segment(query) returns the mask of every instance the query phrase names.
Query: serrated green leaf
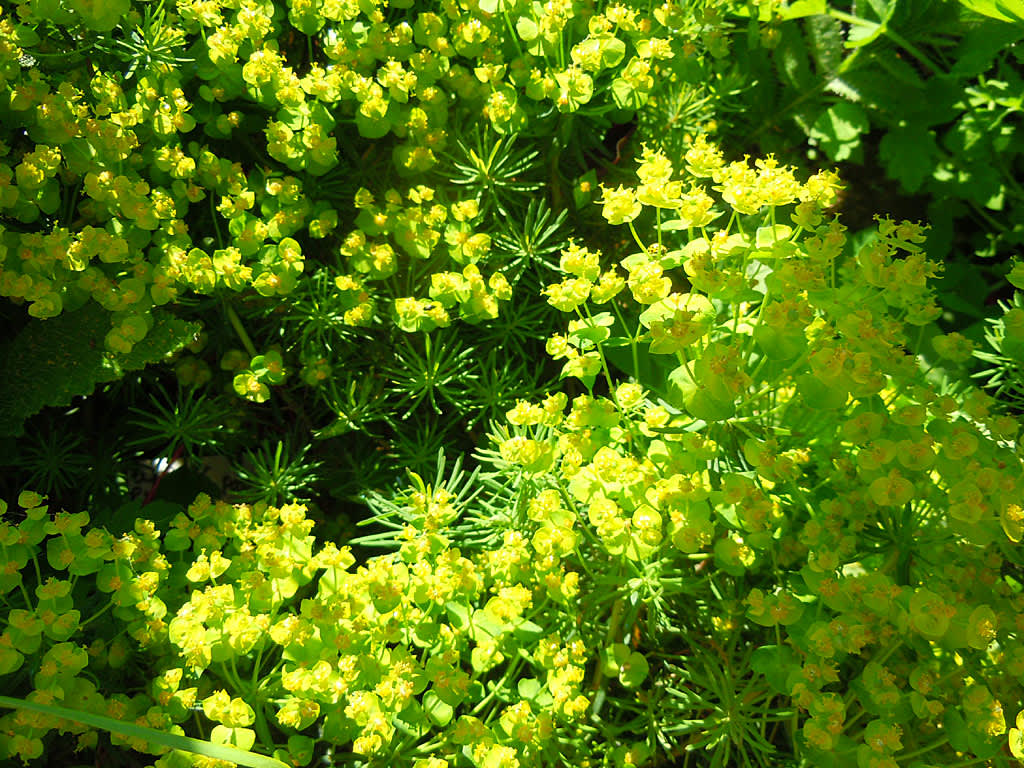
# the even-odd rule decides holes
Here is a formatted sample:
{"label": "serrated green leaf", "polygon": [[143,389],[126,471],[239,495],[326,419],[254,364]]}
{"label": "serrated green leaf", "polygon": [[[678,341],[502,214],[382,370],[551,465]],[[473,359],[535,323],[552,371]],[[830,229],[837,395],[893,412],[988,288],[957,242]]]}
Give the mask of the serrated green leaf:
{"label": "serrated green leaf", "polygon": [[823,9],[820,15],[814,15],[805,22],[805,30],[807,46],[819,77],[832,78],[838,71],[843,59],[843,49],[842,26],[838,20],[824,14]]}
{"label": "serrated green leaf", "polygon": [[[849,141],[870,130],[870,125],[867,115],[859,105],[842,102],[834,105],[825,112],[820,119],[820,129],[823,135],[838,141]],[[816,121],[815,127],[819,128],[819,121]]]}
{"label": "serrated green leaf", "polygon": [[860,90],[856,83],[852,83],[842,78],[834,78],[825,85],[826,90],[837,95],[850,102],[858,103],[864,100]]}
{"label": "serrated green leaf", "polygon": [[889,131],[881,140],[879,150],[881,159],[889,175],[900,181],[905,191],[913,193],[919,189],[926,178],[932,174],[939,152],[933,131],[912,124],[897,127]]}
{"label": "serrated green leaf", "polygon": [[890,87],[896,87],[898,83],[907,87],[919,89],[924,87],[924,82],[913,66],[893,52],[889,51],[879,51],[874,54],[873,61],[891,77]]}
{"label": "serrated green leaf", "polygon": [[867,0],[867,3],[858,3],[855,7],[859,16],[841,16],[842,20],[850,22],[850,26],[846,44],[847,48],[856,48],[868,45],[884,34],[897,6],[896,0]]}
{"label": "serrated green leaf", "polygon": [[794,24],[782,26],[780,40],[775,50],[775,61],[782,80],[796,91],[809,91],[815,87],[816,79],[811,67],[809,53],[799,26]]}
{"label": "serrated green leaf", "polygon": [[156,362],[185,345],[199,329],[198,325],[183,321],[164,311],[153,311],[154,324],[147,336],[126,355],[118,357],[109,356],[104,349],[104,339],[111,326],[110,314],[97,305],[90,303],[78,310],[50,319],[29,323],[0,355],[5,373],[0,388],[0,435],[20,436],[26,419],[48,406],[70,405],[72,397],[91,394],[98,384],[116,380],[126,373]]}
{"label": "serrated green leaf", "polygon": [[836,104],[829,108],[816,119],[809,133],[809,137],[817,140],[833,162],[839,162],[848,158],[860,142],[859,137],[871,129],[867,114],[859,105],[843,101]]}
{"label": "serrated green leaf", "polygon": [[954,63],[949,73],[952,78],[974,78],[989,69],[994,59],[1016,42],[1024,38],[1024,26],[1010,25],[997,20],[986,20],[967,31],[953,55]]}

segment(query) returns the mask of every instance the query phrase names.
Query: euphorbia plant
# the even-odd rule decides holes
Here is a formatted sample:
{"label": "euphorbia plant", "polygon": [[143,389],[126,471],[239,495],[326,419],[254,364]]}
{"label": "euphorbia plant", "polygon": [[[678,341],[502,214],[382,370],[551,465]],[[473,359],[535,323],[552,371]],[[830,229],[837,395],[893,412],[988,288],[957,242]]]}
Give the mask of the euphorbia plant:
{"label": "euphorbia plant", "polygon": [[[977,390],[942,390],[906,349],[906,332],[933,315],[919,225],[880,220],[876,237],[848,250],[841,225],[824,217],[837,181],[826,173],[802,182],[770,160],[727,164],[713,146],[697,138],[685,156],[682,180],[662,154],[645,152],[638,189],[604,190],[606,217],[629,227],[641,250],[614,262],[578,244],[561,253],[566,278],[545,291],[550,303],[576,316],[548,345],[588,392],[519,402],[494,429],[482,474],[454,472],[369,501],[383,530],[356,543],[387,550],[360,563],[348,547],[316,546],[304,507],[233,506],[200,498],[162,531],[143,519],[119,541],[83,528],[81,517],[60,515],[47,524],[32,501],[23,523],[3,529],[11,570],[7,585],[26,602],[7,622],[5,648],[31,631],[42,654],[68,655],[65,685],[86,688],[93,662],[73,637],[84,629],[69,599],[88,576],[111,599],[109,610],[156,672],[147,697],[130,700],[147,722],[304,764],[318,755],[344,764],[413,766],[656,765],[699,755],[712,765],[900,766],[1008,765],[1021,749],[1020,726],[1006,730],[1022,703],[1020,540],[1024,523],[1015,420],[995,413],[992,400]],[[6,719],[8,754],[30,757],[40,735],[23,719]],[[44,542],[48,566],[62,575],[26,592]],[[646,207],[656,207],[650,245],[637,224]],[[31,680],[34,700],[53,688],[48,672]],[[177,752],[158,759],[160,767],[195,762]],[[27,662],[7,652],[9,673]],[[89,695],[90,707],[121,699]],[[110,664],[112,639],[96,655]]]}
{"label": "euphorbia plant", "polygon": [[[606,653],[617,660],[628,644],[656,662],[645,707],[613,703],[606,728],[646,734],[649,749],[714,747],[712,763],[770,764],[777,749],[815,765],[891,766],[909,759],[925,764],[1005,763],[1006,714],[1021,707],[1019,609],[1024,602],[1019,579],[1021,463],[1016,451],[1017,424],[980,391],[935,385],[908,349],[908,336],[939,313],[927,281],[941,269],[922,253],[923,226],[880,218],[876,234],[856,250],[848,246],[842,225],[824,215],[837,187],[834,175],[819,174],[802,183],[770,159],[730,164],[700,136],[688,147],[680,177],[663,154],[645,151],[636,188],[603,189],[604,215],[611,224],[627,224],[640,250],[615,264],[580,246],[563,252],[564,280],[545,290],[551,305],[575,315],[565,334],[552,337],[547,348],[592,394],[577,397],[568,416],[524,403],[508,415],[514,427],[495,436],[506,471],[526,472],[537,487],[550,486],[592,532],[579,561],[583,615],[607,631]],[[699,658],[714,653],[731,673],[732,685],[712,687]],[[648,242],[635,224],[648,208],[654,220]]]}

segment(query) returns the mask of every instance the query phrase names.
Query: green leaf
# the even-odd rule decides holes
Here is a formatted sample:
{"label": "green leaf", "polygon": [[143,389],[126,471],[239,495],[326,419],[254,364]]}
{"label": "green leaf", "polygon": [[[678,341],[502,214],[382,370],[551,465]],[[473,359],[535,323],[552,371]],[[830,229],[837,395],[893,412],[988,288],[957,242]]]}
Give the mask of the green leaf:
{"label": "green leaf", "polygon": [[886,73],[878,73],[884,78],[887,73],[890,78],[886,78],[892,88],[899,91],[899,85],[921,90],[924,86],[924,82],[914,67],[903,58],[892,52],[887,51],[876,53],[874,57],[874,63]]}
{"label": "green leaf", "polygon": [[128,13],[131,7],[131,0],[104,0],[100,2],[85,2],[81,0],[72,0],[68,5],[78,12],[84,25],[89,29],[100,32],[108,32],[118,25]]}
{"label": "green leaf", "polygon": [[868,3],[858,4],[858,11],[863,6],[871,18],[848,17],[842,20],[849,21],[850,25],[846,46],[850,48],[862,47],[873,42],[886,32],[887,25],[897,7],[897,0],[868,0]]}
{"label": "green leaf", "polygon": [[812,374],[808,373],[796,377],[797,390],[803,400],[810,408],[818,410],[834,410],[844,405],[849,393],[846,389],[838,386],[830,386],[826,384]]}
{"label": "green leaf", "polygon": [[1024,23],[1024,2],[1021,0],[996,0],[996,7],[997,11],[1014,23]]}
{"label": "green leaf", "polygon": [[423,707],[430,719],[438,726],[443,727],[450,723],[454,714],[454,708],[450,705],[442,700],[438,694],[432,690],[425,692],[423,699]]}
{"label": "green leaf", "polygon": [[986,734],[970,731],[968,737],[970,751],[974,756],[980,760],[986,760],[992,758],[1001,751],[1006,740],[1006,736],[990,736]]}
{"label": "green leaf", "polygon": [[631,651],[629,647],[622,643],[616,643],[604,649],[601,654],[605,674],[618,677],[623,686],[630,688],[638,686],[647,676],[649,672],[649,666],[644,656],[640,652]]}
{"label": "green leaf", "polygon": [[523,620],[514,628],[513,633],[516,638],[524,642],[535,642],[545,634],[545,629],[541,626],[529,620]]}
{"label": "green leaf", "polygon": [[609,338],[611,334],[609,327],[613,325],[615,321],[612,315],[608,311],[583,320],[579,321],[581,326],[569,333],[569,339],[575,339],[586,340],[591,342],[598,343],[602,342]]}
{"label": "green leaf", "polygon": [[975,13],[1004,22],[1017,23],[1024,23],[1024,0],[960,0],[962,5]]}
{"label": "green leaf", "polygon": [[[807,38],[807,46],[812,58],[818,75],[827,79],[834,77],[838,71],[843,59],[843,48],[842,25],[838,20],[825,15],[814,15],[805,22],[805,31]],[[826,13],[822,9],[821,14]]]}
{"label": "green leaf", "polygon": [[638,109],[643,106],[647,99],[647,95],[636,90],[630,82],[620,77],[613,80],[611,84],[611,90],[613,98],[617,106],[622,109]]}
{"label": "green leaf", "polygon": [[702,294],[696,293],[686,293],[661,300],[651,305],[639,315],[639,322],[646,328],[650,328],[653,323],[673,319],[679,309],[689,314],[689,322],[698,327],[701,335],[709,330],[713,323],[717,314],[710,300]]}
{"label": "green leaf", "polygon": [[931,175],[935,167],[939,152],[933,131],[911,124],[905,124],[892,129],[881,140],[879,150],[881,159],[889,175],[900,181],[905,191],[913,194],[920,188],[925,179]]}
{"label": "green leaf", "polygon": [[731,401],[720,401],[711,396],[706,386],[699,385],[695,380],[696,375],[693,361],[685,365],[675,368],[669,376],[670,404],[684,407],[695,418],[710,422],[728,419],[735,414],[735,403]]}
{"label": "green leaf", "polygon": [[601,63],[604,68],[612,68],[619,64],[625,56],[626,52],[626,46],[624,42],[618,38],[609,36],[611,38],[602,46],[601,55]]}
{"label": "green leaf", "polygon": [[974,78],[988,70],[996,58],[1016,42],[1024,38],[1024,27],[1006,24],[999,21],[991,20],[974,26],[967,31],[953,55],[954,63],[949,72],[951,78]]}
{"label": "green leaf", "polygon": [[532,701],[543,690],[543,686],[539,680],[535,678],[524,678],[519,680],[517,686],[517,690],[521,698],[528,701]]}
{"label": "green leaf", "polygon": [[539,28],[536,22],[530,16],[520,16],[516,23],[516,30],[520,38],[525,42],[529,42],[537,38],[539,34]]}
{"label": "green leaf", "polygon": [[810,91],[815,87],[816,79],[811,67],[809,53],[802,33],[799,26],[794,24],[780,26],[781,36],[775,51],[775,60],[782,80],[795,90],[800,91]]}
{"label": "green leaf", "polygon": [[964,719],[957,711],[955,707],[947,707],[944,714],[943,723],[943,728],[949,740],[949,745],[959,752],[967,752],[970,748],[969,740],[970,738],[970,733]]}
{"label": "green leaf", "polygon": [[386,117],[379,119],[374,119],[366,117],[362,112],[357,111],[355,118],[357,128],[360,136],[364,138],[373,139],[383,138],[391,129],[391,121]]}
{"label": "green leaf", "polygon": [[796,19],[811,16],[818,16],[826,13],[827,7],[826,0],[797,0],[780,11],[780,18],[784,20]]}
{"label": "green leaf", "polygon": [[780,694],[787,695],[791,692],[787,684],[787,678],[791,672],[799,667],[793,652],[788,646],[765,645],[758,648],[752,653],[750,665],[753,670],[763,675],[774,690]]}
{"label": "green leaf", "polygon": [[73,397],[91,394],[98,384],[116,380],[133,371],[159,361],[187,344],[199,330],[198,325],[180,320],[168,312],[157,310],[153,312],[154,324],[147,336],[126,355],[115,357],[104,351],[104,339],[111,326],[110,315],[98,305],[90,303],[78,310],[64,313],[52,319],[31,322],[0,353],[5,374],[0,385],[0,435],[20,435],[26,419],[48,406],[69,405]]}
{"label": "green leaf", "polygon": [[26,710],[53,717],[65,719],[126,737],[140,739],[172,749],[181,750],[211,758],[223,760],[252,768],[288,768],[287,764],[272,758],[225,745],[217,744],[180,735],[172,734],[94,714],[67,708],[36,703],[0,695],[0,707]]}
{"label": "green leaf", "polygon": [[237,727],[232,727],[221,725],[216,725],[210,732],[211,741],[215,744],[234,746],[246,751],[250,750],[255,743],[255,731],[249,728]]}
{"label": "green leaf", "polygon": [[470,624],[469,607],[453,601],[449,601],[445,606],[448,617],[451,624],[455,629],[461,631],[466,629]]}
{"label": "green leaf", "polygon": [[1009,746],[1012,755],[1019,759],[1024,759],[1024,731],[1015,727],[1009,729]]}
{"label": "green leaf", "polygon": [[764,226],[757,229],[755,235],[755,246],[759,249],[771,250],[776,244],[789,239],[793,231],[788,225],[780,224],[770,226]]}
{"label": "green leaf", "polygon": [[813,126],[810,137],[819,141],[831,157],[834,146],[857,140],[860,135],[870,130],[870,124],[866,112],[859,105],[847,102],[839,102],[828,109],[818,117]]}
{"label": "green leaf", "polygon": [[771,326],[761,324],[754,328],[753,337],[768,359],[778,361],[788,361],[794,359],[803,352],[807,344],[806,336],[803,328],[787,329],[784,333]]}
{"label": "green leaf", "polygon": [[507,624],[489,615],[484,609],[480,609],[473,612],[472,619],[472,637],[479,642],[491,638],[499,638],[509,628]]}
{"label": "green leaf", "polygon": [[627,688],[634,688],[639,686],[647,677],[649,673],[649,667],[648,663],[643,655],[637,652],[633,652],[628,657],[620,666],[619,679],[623,686]]}

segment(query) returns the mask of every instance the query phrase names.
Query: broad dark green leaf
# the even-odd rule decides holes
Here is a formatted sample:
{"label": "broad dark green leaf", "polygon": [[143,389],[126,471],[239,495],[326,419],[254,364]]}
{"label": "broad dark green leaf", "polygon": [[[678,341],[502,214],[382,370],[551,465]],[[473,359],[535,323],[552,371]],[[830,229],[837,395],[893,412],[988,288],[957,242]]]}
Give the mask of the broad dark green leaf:
{"label": "broad dark green leaf", "polygon": [[934,132],[920,125],[910,124],[893,128],[881,140],[879,149],[881,159],[889,175],[900,181],[905,191],[915,193],[932,173],[939,155]]}
{"label": "broad dark green leaf", "polygon": [[110,314],[93,302],[78,310],[65,313],[55,318],[30,322],[0,353],[5,374],[0,385],[0,435],[16,435],[22,434],[24,421],[47,406],[69,405],[73,397],[92,393],[98,384],[119,379],[127,372],[141,369],[164,358],[189,342],[199,328],[164,311],[154,311],[154,325],[147,336],[127,355],[113,356],[104,350],[104,339],[111,326]]}
{"label": "broad dark green leaf", "polygon": [[816,77],[812,70],[810,57],[807,46],[800,28],[797,24],[785,24],[780,27],[781,37],[775,51],[775,60],[781,79],[796,91],[805,91],[813,89],[816,84]]}

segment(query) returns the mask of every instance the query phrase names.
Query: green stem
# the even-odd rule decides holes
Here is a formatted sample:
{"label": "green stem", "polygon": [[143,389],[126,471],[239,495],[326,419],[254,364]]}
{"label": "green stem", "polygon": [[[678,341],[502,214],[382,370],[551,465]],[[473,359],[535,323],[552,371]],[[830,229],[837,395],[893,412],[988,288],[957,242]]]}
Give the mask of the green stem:
{"label": "green stem", "polygon": [[509,30],[511,38],[516,48],[518,56],[521,58],[523,57],[523,52],[520,45],[518,33],[512,24],[511,20],[508,13],[507,5],[503,11],[504,19]]}
{"label": "green stem", "polygon": [[976,765],[980,763],[986,763],[993,758],[988,757],[984,757],[980,758],[976,758],[958,763],[951,764],[946,768],[965,768],[968,766]]}
{"label": "green stem", "polygon": [[855,26],[873,29],[881,27],[882,33],[896,44],[902,48],[926,68],[931,74],[936,76],[944,74],[931,60],[912,44],[896,32],[889,28],[886,22],[878,23],[860,18],[836,9],[831,8],[827,10],[827,15]]}
{"label": "green stem", "polygon": [[[639,334],[630,333],[629,338],[633,368],[632,375],[635,380],[639,382],[640,378],[639,373],[639,359],[637,338]],[[628,331],[628,327],[622,314],[614,298],[610,301],[613,310],[624,330]]]}
{"label": "green stem", "polygon": [[27,55],[34,59],[44,59],[55,58],[66,59],[69,57],[85,53],[95,48],[98,44],[94,42],[84,47],[58,53],[43,53],[35,51],[30,51]]}
{"label": "green stem", "polygon": [[[618,633],[624,607],[624,598],[620,597],[614,603],[604,643],[606,647],[613,643]],[[591,687],[591,691],[595,692],[599,690],[603,681],[603,665],[599,663],[596,668],[594,677]],[[595,704],[598,699],[595,696]]]}
{"label": "green stem", "polygon": [[37,584],[43,584],[43,580],[41,575],[41,571],[38,559],[33,552],[32,560],[35,572]]}
{"label": "green stem", "polygon": [[222,235],[219,223],[219,213],[217,210],[212,192],[208,194],[211,217],[219,248],[224,248],[225,243]]}
{"label": "green stem", "polygon": [[85,627],[107,612],[111,608],[113,607],[114,603],[113,599],[109,600],[105,606],[100,609],[94,614],[86,620],[79,623],[79,630]]}
{"label": "green stem", "polygon": [[[607,382],[609,390],[609,394],[616,406],[620,411],[622,410],[618,403],[614,383],[601,345],[598,341],[595,346],[600,358],[603,372]],[[593,320],[593,316],[588,305],[584,304],[583,307],[586,313],[585,318],[577,307],[577,314],[580,318],[590,321],[591,327],[595,327]]]}
{"label": "green stem", "polygon": [[231,667],[221,661],[220,666],[221,675],[240,693],[249,693],[247,686],[243,684],[237,673],[237,671],[234,666],[233,658]]}
{"label": "green stem", "polygon": [[640,248],[643,253],[647,253],[648,249],[639,236],[633,222],[631,220],[628,224],[631,233],[635,241]]}
{"label": "green stem", "polygon": [[902,761],[925,754],[942,746],[948,742],[948,737],[943,736],[930,744],[909,753],[902,753],[898,755],[898,759]]}
{"label": "green stem", "polygon": [[264,745],[267,750],[272,750],[276,745],[274,741],[268,725],[267,706],[265,702],[259,701],[253,709],[257,709],[254,726],[260,740]]}
{"label": "green stem", "polygon": [[253,669],[250,684],[251,690],[255,690],[259,681],[259,673],[263,655],[263,648],[260,648],[257,652],[253,665]]}
{"label": "green stem", "polygon": [[738,411],[776,389],[779,382],[803,365],[810,354],[811,347],[808,345],[804,352],[777,377],[758,392],[752,395],[735,407]]}
{"label": "green stem", "polygon": [[523,663],[517,659],[515,664],[511,664],[508,670],[502,678],[494,684],[491,689],[472,710],[470,714],[475,716],[482,712],[486,705],[497,696],[498,691],[502,689],[508,680],[514,679]]}
{"label": "green stem", "polygon": [[239,337],[250,357],[256,357],[258,353],[251,339],[245,329],[239,316],[231,304],[225,301],[223,305],[229,321]]}
{"label": "green stem", "polygon": [[[170,749],[183,750],[196,754],[251,768],[288,768],[287,764],[275,759],[223,744],[216,744],[203,740],[165,732],[89,712],[3,696],[0,696],[0,708],[23,710],[68,720],[96,729],[134,739],[141,739]],[[196,711],[197,733],[202,731]]]}

